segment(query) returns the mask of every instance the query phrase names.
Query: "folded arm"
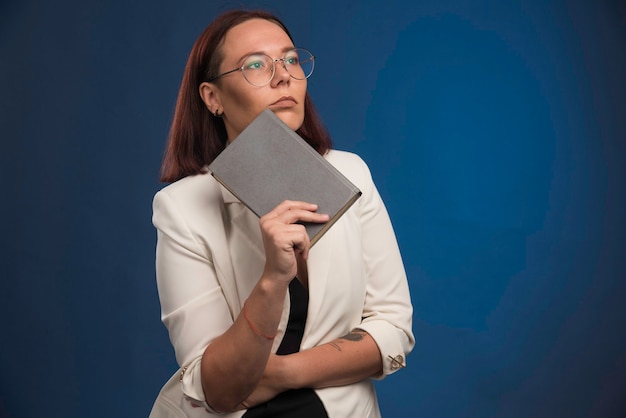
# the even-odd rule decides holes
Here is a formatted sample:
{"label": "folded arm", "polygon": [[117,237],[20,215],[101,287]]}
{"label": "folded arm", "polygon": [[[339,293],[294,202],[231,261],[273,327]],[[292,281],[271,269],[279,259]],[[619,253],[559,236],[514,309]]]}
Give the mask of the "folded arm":
{"label": "folded arm", "polygon": [[262,378],[254,391],[246,401],[244,405],[251,406],[264,402],[286,390],[304,388],[320,388],[345,385],[351,384],[380,374],[382,367],[380,352],[374,339],[366,332],[357,328],[342,337],[316,347],[287,355],[271,355]]}

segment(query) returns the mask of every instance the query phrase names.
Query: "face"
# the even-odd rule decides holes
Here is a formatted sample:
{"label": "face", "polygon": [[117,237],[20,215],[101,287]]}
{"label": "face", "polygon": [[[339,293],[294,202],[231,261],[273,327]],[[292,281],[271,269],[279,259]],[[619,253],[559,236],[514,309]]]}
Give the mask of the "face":
{"label": "face", "polygon": [[[260,87],[254,86],[247,82],[241,71],[236,71],[220,78],[218,83],[201,83],[200,93],[204,102],[212,114],[217,110],[222,113],[229,141],[233,140],[254,118],[268,107],[291,129],[296,130],[302,125],[304,118],[304,102],[307,84],[306,80],[297,80],[291,77],[280,61],[275,63],[275,73],[270,83]],[[252,19],[231,28],[226,35],[221,49],[224,57],[220,67],[220,73],[240,67],[244,58],[252,53],[263,53],[274,59],[282,58],[287,50],[295,48],[288,35],[275,23],[261,19]]]}

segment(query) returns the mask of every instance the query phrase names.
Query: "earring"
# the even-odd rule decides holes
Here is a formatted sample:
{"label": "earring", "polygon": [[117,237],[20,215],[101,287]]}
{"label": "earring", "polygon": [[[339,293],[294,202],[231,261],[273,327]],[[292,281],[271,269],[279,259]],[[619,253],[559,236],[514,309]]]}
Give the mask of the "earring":
{"label": "earring", "polygon": [[214,117],[219,118],[221,118],[223,114],[224,113],[220,114],[219,111],[219,109],[216,109],[214,113],[213,112]]}

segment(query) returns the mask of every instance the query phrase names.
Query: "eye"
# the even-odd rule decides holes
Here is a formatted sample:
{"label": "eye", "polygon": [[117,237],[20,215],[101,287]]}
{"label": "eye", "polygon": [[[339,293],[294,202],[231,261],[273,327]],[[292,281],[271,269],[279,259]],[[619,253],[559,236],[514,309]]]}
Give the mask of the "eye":
{"label": "eye", "polygon": [[243,67],[245,71],[246,70],[254,71],[259,70],[265,70],[268,68],[267,59],[261,56],[252,56],[245,60]]}
{"label": "eye", "polygon": [[290,65],[298,65],[299,63],[299,59],[298,55],[294,52],[286,55],[285,54],[284,60],[285,64]]}

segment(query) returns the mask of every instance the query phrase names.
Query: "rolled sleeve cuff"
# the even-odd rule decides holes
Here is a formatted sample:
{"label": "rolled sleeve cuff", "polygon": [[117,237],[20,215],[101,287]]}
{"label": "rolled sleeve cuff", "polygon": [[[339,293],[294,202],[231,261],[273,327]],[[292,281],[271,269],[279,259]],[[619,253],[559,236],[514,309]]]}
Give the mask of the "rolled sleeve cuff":
{"label": "rolled sleeve cuff", "polygon": [[373,378],[379,380],[405,367],[406,367],[406,357],[410,350],[410,344],[409,339],[403,331],[382,320],[375,320],[362,323],[359,328],[367,332],[375,341],[380,351],[383,368],[381,374]]}
{"label": "rolled sleeve cuff", "polygon": [[208,412],[216,414],[220,413],[214,410],[206,401],[202,385],[201,376],[201,357],[194,360],[186,366],[181,369],[181,375],[180,379],[182,386],[182,391],[186,400],[190,402],[195,407],[199,407],[203,408]]}

